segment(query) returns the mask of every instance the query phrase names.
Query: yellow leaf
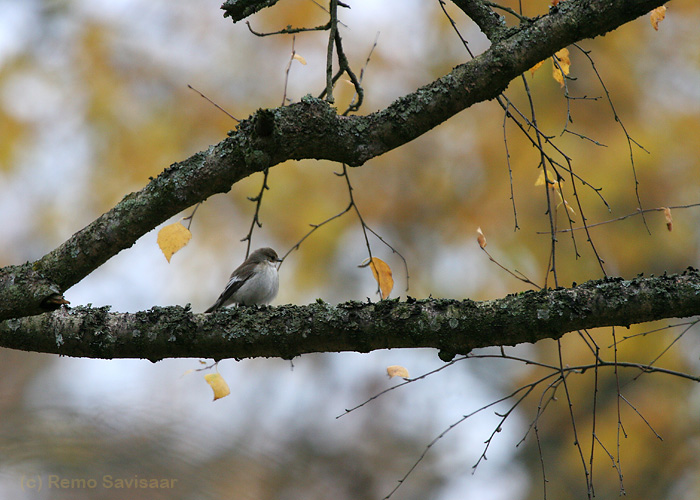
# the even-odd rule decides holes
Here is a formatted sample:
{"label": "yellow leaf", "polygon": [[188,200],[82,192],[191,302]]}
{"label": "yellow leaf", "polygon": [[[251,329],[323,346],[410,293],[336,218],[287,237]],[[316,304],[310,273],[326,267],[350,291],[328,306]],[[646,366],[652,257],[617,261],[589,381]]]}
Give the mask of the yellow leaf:
{"label": "yellow leaf", "polygon": [[228,385],[221,375],[218,373],[211,373],[204,376],[205,380],[210,386],[214,392],[214,401],[227,396],[231,393]]}
{"label": "yellow leaf", "polygon": [[571,215],[575,217],[576,216],[576,212],[566,200],[564,200],[565,208],[566,206],[567,210],[571,213]]}
{"label": "yellow leaf", "polygon": [[391,269],[384,261],[373,256],[368,262],[376,281],[378,282],[381,293],[381,298],[386,300],[393,288],[394,283]]}
{"label": "yellow leaf", "polygon": [[655,9],[651,12],[650,17],[651,24],[654,29],[658,31],[658,24],[665,18],[666,12],[666,6],[662,6]]}
{"label": "yellow leaf", "polygon": [[673,222],[670,208],[664,208],[664,211],[666,223],[668,231],[672,231],[673,227]]}
{"label": "yellow leaf", "polygon": [[544,61],[540,61],[540,62],[536,64],[531,68],[530,69],[531,74],[534,74],[535,70],[536,71],[543,65]]}
{"label": "yellow leaf", "polygon": [[300,62],[301,64],[305,65],[307,64],[304,58],[300,55],[296,53],[294,53],[293,58]]}
{"label": "yellow leaf", "polygon": [[554,57],[556,58],[558,64],[553,64],[553,76],[556,81],[559,82],[561,87],[565,86],[564,85],[564,78],[569,74],[571,65],[570,60],[569,53],[568,49],[564,48],[557,52],[556,52]]}
{"label": "yellow leaf", "polygon": [[405,379],[409,378],[408,370],[404,367],[399,365],[393,365],[388,367],[387,368],[387,373],[390,378],[397,377],[401,377]]}
{"label": "yellow leaf", "polygon": [[187,244],[191,238],[191,232],[178,221],[178,222],[168,225],[160,229],[157,238],[157,243],[168,261],[169,263],[173,254],[177,252]]}
{"label": "yellow leaf", "polygon": [[[558,186],[558,182],[554,180],[556,179],[555,175],[551,171],[547,170],[547,174],[546,179],[550,186],[551,187]],[[542,169],[535,183],[535,186],[540,186],[545,184],[545,174],[544,169]]]}
{"label": "yellow leaf", "polygon": [[478,233],[477,240],[479,245],[483,250],[486,246],[488,244],[486,243],[486,239],[480,227],[478,227],[477,230],[477,235]]}

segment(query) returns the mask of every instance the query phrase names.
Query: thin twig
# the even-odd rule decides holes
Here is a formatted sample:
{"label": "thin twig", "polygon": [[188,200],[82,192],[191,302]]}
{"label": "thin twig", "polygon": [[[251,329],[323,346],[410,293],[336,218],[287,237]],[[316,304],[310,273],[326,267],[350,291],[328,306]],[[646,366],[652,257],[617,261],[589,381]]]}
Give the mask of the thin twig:
{"label": "thin twig", "polygon": [[256,203],[255,212],[248,233],[241,241],[247,241],[246,256],[246,260],[249,255],[252,241],[252,237],[255,227],[262,227],[262,224],[259,218],[259,214],[263,197],[265,190],[270,190],[267,181],[269,172],[269,168],[266,168],[263,172],[263,181],[258,195],[254,197],[248,197],[249,201]]}
{"label": "thin twig", "polygon": [[649,153],[643,146],[631,137],[616,110],[609,92],[590,54],[590,51],[587,51],[577,44],[572,45],[586,56],[606,96],[609,105],[613,114],[615,121],[620,124],[627,141],[633,175],[635,183],[635,193],[639,210],[642,211],[642,218],[645,226],[649,234],[651,234],[644,214],[639,191],[639,180],[637,175],[632,145],[635,145],[643,151]]}
{"label": "thin twig", "polygon": [[196,92],[203,98],[213,105],[232,119],[237,122],[240,122],[240,120],[236,118],[231,114],[220,106],[210,99],[205,95],[195,88],[188,84],[188,88]]}
{"label": "thin twig", "polygon": [[[626,215],[592,224],[588,224],[587,227],[591,228],[627,219],[628,218],[650,212],[664,211],[668,208],[673,210],[699,207],[700,203],[696,203],[692,204],[665,207],[649,208],[641,210],[639,209],[635,212]],[[562,233],[586,229],[583,227],[577,227],[569,229],[562,229],[557,232]],[[549,232],[544,232],[540,231],[536,234],[549,234]]]}
{"label": "thin twig", "polygon": [[202,203],[203,202],[198,202],[193,211],[189,216],[184,218],[183,220],[187,220],[189,221],[187,227],[189,231],[195,214],[198,209]]}
{"label": "thin twig", "polygon": [[291,67],[296,55],[295,44],[296,37],[294,34],[292,41],[292,48],[291,55],[285,70],[284,87],[283,96],[281,106],[285,106],[287,101],[287,92],[289,75]]}
{"label": "thin twig", "polygon": [[293,28],[289,26],[281,30],[273,32],[258,32],[254,30],[250,25],[249,21],[246,21],[246,24],[250,32],[256,36],[260,37],[264,37],[277,35],[294,34],[303,32],[320,31],[326,31],[330,29],[330,22],[324,25],[320,25],[315,27],[309,28]]}

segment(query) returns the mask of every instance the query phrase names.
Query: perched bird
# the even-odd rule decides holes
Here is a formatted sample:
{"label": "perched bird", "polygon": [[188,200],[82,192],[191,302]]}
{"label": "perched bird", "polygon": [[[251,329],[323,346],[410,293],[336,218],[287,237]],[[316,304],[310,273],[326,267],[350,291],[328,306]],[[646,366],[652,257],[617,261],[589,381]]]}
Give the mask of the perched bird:
{"label": "perched bird", "polygon": [[224,290],[213,305],[204,312],[209,313],[222,307],[234,304],[248,305],[259,304],[267,304],[273,300],[278,293],[279,285],[279,279],[276,263],[281,261],[273,248],[265,247],[256,250],[237,268],[233,272]]}

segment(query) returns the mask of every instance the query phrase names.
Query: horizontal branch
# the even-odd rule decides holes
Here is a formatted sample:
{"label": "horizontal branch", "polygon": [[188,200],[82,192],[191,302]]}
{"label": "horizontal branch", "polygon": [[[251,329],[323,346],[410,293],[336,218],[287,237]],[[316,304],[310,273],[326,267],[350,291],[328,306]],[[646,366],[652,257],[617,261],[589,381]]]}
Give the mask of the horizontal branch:
{"label": "horizontal branch", "polygon": [[[482,55],[453,69],[449,74],[397,100],[388,107],[366,116],[341,116],[324,101],[308,97],[289,106],[258,111],[218,144],[166,169],[139,192],[129,194],[116,206],[36,262],[0,269],[0,319],[37,314],[45,311],[49,296],[36,293],[39,288],[61,293],[78,282],[120,251],[130,247],[143,235],[179,212],[215,194],[228,192],[233,184],[250,175],[291,159],[327,159],[356,166],[409,142],[473,104],[494,98],[506,89],[510,81],[535,64],[571,43],[606,33],[662,4],[664,0],[590,0],[562,2],[548,14],[516,29],[513,35],[496,43]],[[42,287],[33,286],[31,282],[35,278],[42,280]],[[250,2],[259,6],[266,2]]]}
{"label": "horizontal branch", "polygon": [[209,314],[195,314],[187,306],[157,307],[138,313],[110,313],[107,308],[66,308],[38,316],[0,321],[0,347],[96,358],[146,358],[154,361],[171,357],[228,358],[279,357],[290,359],[303,353],[349,351],[367,352],[379,349],[429,347],[439,349],[441,358],[447,359],[479,347],[510,345],[549,338],[555,339],[571,331],[608,326],[621,326],[673,317],[686,317],[700,314],[700,272],[689,268],[684,274],[627,280],[612,278],[592,281],[567,289],[525,292],[490,301],[431,299],[388,300],[375,303],[350,302],[334,306],[321,302],[303,306],[288,305],[277,307],[257,306],[228,309]]}

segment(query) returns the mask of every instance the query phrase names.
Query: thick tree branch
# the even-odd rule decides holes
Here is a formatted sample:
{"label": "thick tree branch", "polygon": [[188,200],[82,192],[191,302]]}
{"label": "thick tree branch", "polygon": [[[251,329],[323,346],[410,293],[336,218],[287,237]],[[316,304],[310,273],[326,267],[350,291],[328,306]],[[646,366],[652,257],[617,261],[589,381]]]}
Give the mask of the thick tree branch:
{"label": "thick tree branch", "polygon": [[488,6],[484,4],[481,0],[453,0],[453,3],[458,7],[469,17],[476,23],[489,40],[495,42],[502,38],[507,28],[503,19]]}
{"label": "thick tree branch", "polygon": [[224,17],[230,17],[235,22],[239,21],[246,18],[267,7],[270,7],[276,4],[280,0],[227,0],[222,4],[221,8],[224,12]]}
{"label": "thick tree branch", "polygon": [[131,246],[138,238],[175,214],[215,194],[229,191],[233,184],[245,177],[290,159],[326,159],[358,166],[370,159],[407,143],[475,103],[494,98],[504,91],[510,81],[538,62],[571,43],[606,33],[662,4],[664,0],[588,0],[561,2],[558,9],[528,25],[521,25],[512,36],[493,44],[489,50],[467,63],[458,66],[447,75],[397,100],[385,109],[366,116],[340,116],[326,102],[308,97],[293,105],[260,111],[242,123],[222,142],[169,167],[140,191],[128,195],[114,208],[74,235],[62,245],[34,263],[0,269],[0,319],[42,313],[48,297],[36,293],[38,288],[31,283],[39,278],[53,293],[65,291],[120,251]]}
{"label": "thick tree branch", "polygon": [[376,349],[429,347],[440,349],[440,358],[447,359],[479,347],[509,345],[549,338],[555,339],[570,331],[615,325],[621,326],[673,317],[686,317],[700,314],[700,272],[690,269],[680,275],[625,280],[618,278],[592,281],[567,289],[525,292],[490,301],[434,299],[398,301],[390,300],[373,303],[350,302],[334,306],[321,302],[305,306],[257,307],[230,309],[210,314],[195,314],[187,307],[174,306],[135,313],[109,313],[107,308],[88,308],[64,309],[39,316],[0,321],[0,346],[31,351],[97,358],[147,358],[154,361],[170,357],[230,358],[269,357],[291,358],[305,353],[347,351],[369,352]]}

